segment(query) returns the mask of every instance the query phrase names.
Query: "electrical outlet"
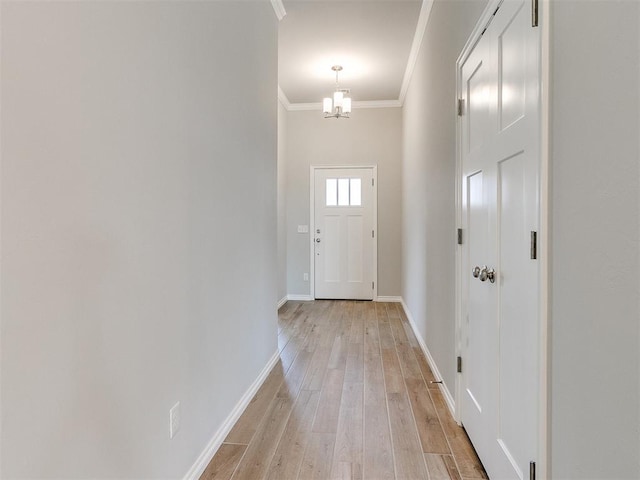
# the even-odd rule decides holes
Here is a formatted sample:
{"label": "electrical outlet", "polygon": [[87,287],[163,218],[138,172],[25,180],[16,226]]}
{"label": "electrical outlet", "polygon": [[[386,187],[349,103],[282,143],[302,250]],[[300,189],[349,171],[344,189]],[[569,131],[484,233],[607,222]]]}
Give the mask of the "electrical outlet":
{"label": "electrical outlet", "polygon": [[169,414],[169,418],[170,422],[169,429],[170,439],[172,439],[180,429],[181,414],[180,407],[180,402],[177,402],[170,410]]}
{"label": "electrical outlet", "polygon": [[305,281],[309,281],[309,274],[307,273],[303,273],[303,280]]}

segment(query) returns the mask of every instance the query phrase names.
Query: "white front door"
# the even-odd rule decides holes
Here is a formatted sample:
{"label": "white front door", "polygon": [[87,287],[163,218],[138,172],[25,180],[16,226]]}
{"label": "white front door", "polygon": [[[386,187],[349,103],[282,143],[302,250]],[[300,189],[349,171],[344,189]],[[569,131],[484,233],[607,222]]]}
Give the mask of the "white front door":
{"label": "white front door", "polygon": [[374,209],[375,193],[373,168],[315,168],[314,173],[314,223],[311,237],[313,242],[315,298],[330,299],[350,299],[373,300],[375,273],[374,245],[376,241],[374,227]]}
{"label": "white front door", "polygon": [[532,250],[532,237],[539,229],[539,123],[540,119],[539,28],[532,28],[530,2],[523,0],[505,0],[501,3],[492,1],[490,23],[478,41],[462,58],[459,70],[461,92],[464,107],[460,121],[462,173],[462,217],[463,241],[461,261],[462,315],[462,339],[461,420],[491,479],[522,479],[528,477],[530,466],[538,458],[539,338],[539,265]]}

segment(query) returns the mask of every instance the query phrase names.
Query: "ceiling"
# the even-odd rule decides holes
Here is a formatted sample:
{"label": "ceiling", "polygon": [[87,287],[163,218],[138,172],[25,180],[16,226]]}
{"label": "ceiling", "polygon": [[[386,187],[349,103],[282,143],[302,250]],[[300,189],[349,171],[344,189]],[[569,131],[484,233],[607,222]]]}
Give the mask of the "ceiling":
{"label": "ceiling", "polygon": [[340,65],[344,68],[340,75],[340,88],[351,88],[351,95],[356,107],[358,102],[398,101],[409,59],[421,9],[421,0],[319,0],[283,0],[286,16],[280,21],[279,34],[279,86],[290,104],[320,103],[323,97],[330,96],[335,88],[335,73],[330,69],[334,65]]}

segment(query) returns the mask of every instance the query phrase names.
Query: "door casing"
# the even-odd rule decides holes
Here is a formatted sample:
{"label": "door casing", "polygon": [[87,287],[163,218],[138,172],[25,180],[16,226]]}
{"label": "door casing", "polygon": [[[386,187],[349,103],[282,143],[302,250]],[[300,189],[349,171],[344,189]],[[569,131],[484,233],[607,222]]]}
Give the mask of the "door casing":
{"label": "door casing", "polygon": [[[550,107],[550,23],[551,15],[550,0],[540,0],[538,13],[540,33],[540,125],[539,206],[538,258],[540,263],[539,288],[539,350],[538,413],[539,417],[538,442],[538,460],[536,468],[539,479],[550,478],[550,421],[549,408],[550,404],[549,373],[550,366],[548,333],[549,329],[549,273],[550,269],[549,240],[550,213],[549,190],[549,149],[550,127],[549,117]],[[456,97],[452,106],[456,112],[458,108],[458,100],[462,95],[462,67],[497,9],[503,0],[490,0],[473,30],[456,62]],[[465,337],[464,324],[462,317],[463,307],[462,276],[469,272],[462,272],[462,249],[460,245],[456,250],[455,306],[456,357],[463,351],[462,342]],[[462,144],[461,125],[462,117],[458,116],[456,126],[456,223],[459,229],[462,224]],[[462,373],[457,373],[455,385],[455,408],[453,414],[459,424],[461,423]]]}
{"label": "door casing", "polygon": [[377,204],[377,192],[378,188],[377,165],[310,165],[310,178],[309,182],[310,188],[310,198],[309,203],[310,207],[309,226],[309,257],[310,261],[309,268],[310,295],[311,299],[315,299],[315,249],[314,238],[315,218],[315,170],[332,169],[371,169],[374,181],[373,196],[373,228],[375,232],[373,247],[373,256],[372,260],[374,285],[373,292],[373,301],[377,301],[378,281],[377,259],[378,243]]}

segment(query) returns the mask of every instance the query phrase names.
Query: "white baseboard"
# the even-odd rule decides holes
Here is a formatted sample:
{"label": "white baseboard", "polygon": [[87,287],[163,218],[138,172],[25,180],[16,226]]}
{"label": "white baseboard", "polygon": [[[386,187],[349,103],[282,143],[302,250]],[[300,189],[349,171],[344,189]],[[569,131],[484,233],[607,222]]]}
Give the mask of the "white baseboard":
{"label": "white baseboard", "polygon": [[277,304],[277,308],[278,310],[287,302],[288,298],[285,294],[285,296],[279,300]]}
{"label": "white baseboard", "polygon": [[401,302],[406,315],[418,342],[437,381],[441,379],[443,383],[438,384],[439,387],[443,395],[449,409],[454,419],[456,418],[455,407],[455,401],[453,396],[449,390],[440,373],[436,363],[429,350],[424,340],[418,330],[414,320],[410,311],[403,298]]}
{"label": "white baseboard", "polygon": [[315,299],[310,295],[306,295],[288,294],[287,296],[287,300],[298,301],[312,301]]}
{"label": "white baseboard", "polygon": [[242,397],[214,435],[196,461],[183,478],[186,480],[198,480],[232,428],[247,407],[254,396],[262,385],[273,368],[279,360],[279,351],[276,351],[259,375]]}
{"label": "white baseboard", "polygon": [[398,296],[377,296],[375,300],[375,301],[379,302],[398,303],[402,303],[402,297]]}
{"label": "white baseboard", "polygon": [[[279,309],[287,300],[298,301],[313,301],[314,297],[310,295],[287,294],[286,298],[281,299],[278,305]],[[398,296],[377,296],[374,301],[380,302],[399,303],[403,303],[402,297]]]}

